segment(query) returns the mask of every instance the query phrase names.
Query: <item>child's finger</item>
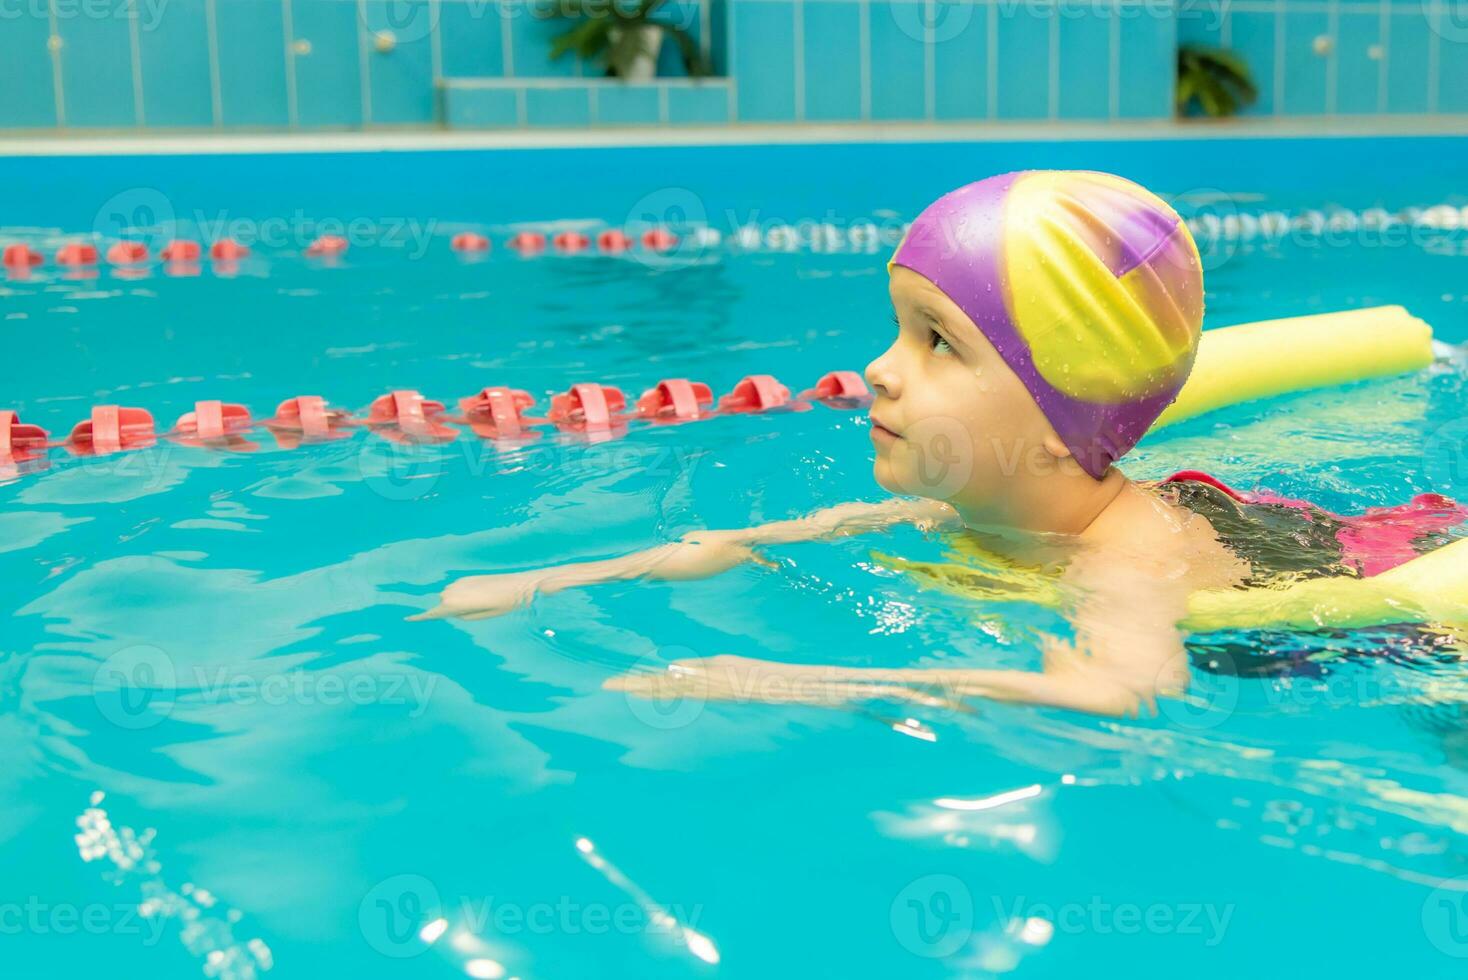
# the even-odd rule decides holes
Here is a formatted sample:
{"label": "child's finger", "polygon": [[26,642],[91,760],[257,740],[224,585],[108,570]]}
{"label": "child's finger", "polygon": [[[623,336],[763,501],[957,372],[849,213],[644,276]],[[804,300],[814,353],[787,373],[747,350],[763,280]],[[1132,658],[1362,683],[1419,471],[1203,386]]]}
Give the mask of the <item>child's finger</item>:
{"label": "child's finger", "polygon": [[779,569],[780,565],[775,561],[769,558],[751,547],[748,551],[748,556],[750,561],[771,569]]}

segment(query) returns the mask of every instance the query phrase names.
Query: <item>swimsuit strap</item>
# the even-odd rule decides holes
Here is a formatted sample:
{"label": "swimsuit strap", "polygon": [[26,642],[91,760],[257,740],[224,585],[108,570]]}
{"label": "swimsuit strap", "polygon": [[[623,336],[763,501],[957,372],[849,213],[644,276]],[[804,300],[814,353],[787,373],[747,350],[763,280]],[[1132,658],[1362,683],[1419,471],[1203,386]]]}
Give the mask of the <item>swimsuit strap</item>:
{"label": "swimsuit strap", "polygon": [[1226,547],[1251,564],[1250,586],[1322,577],[1357,574],[1344,560],[1344,549],[1338,533],[1345,527],[1338,517],[1302,501],[1270,495],[1239,492],[1201,471],[1184,470],[1158,483],[1157,488],[1164,498],[1206,518]]}

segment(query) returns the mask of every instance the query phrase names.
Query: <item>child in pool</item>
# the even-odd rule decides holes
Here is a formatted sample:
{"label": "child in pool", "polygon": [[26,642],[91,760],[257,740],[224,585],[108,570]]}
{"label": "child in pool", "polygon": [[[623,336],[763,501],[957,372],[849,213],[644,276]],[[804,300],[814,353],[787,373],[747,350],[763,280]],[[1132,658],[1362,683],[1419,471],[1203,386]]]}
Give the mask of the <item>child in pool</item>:
{"label": "child in pool", "polygon": [[773,566],[758,547],[879,531],[902,523],[968,535],[983,550],[1022,565],[1052,569],[1072,596],[1073,640],[1045,639],[1041,670],[848,668],[784,664],[727,656],[678,662],[665,673],[613,677],[608,686],[652,696],[694,689],[703,696],[833,704],[867,697],[982,697],[1115,715],[1132,715],[1187,686],[1190,664],[1178,625],[1192,591],[1240,585],[1251,578],[1251,564],[1224,544],[1207,518],[1154,486],[1133,482],[1111,464],[1132,447],[1183,386],[1194,360],[1204,311],[1199,255],[1186,227],[1166,203],[1135,183],[1104,173],[1075,171],[1031,171],[991,177],[946,194],[917,217],[888,264],[897,338],[865,371],[875,397],[870,412],[876,482],[898,496],[882,502],[842,504],[800,518],[739,530],[706,530],[625,558],[461,579],[444,591],[440,605],[417,618],[494,616],[527,603],[537,594],[617,579],[684,580],[711,576],[749,561]]}

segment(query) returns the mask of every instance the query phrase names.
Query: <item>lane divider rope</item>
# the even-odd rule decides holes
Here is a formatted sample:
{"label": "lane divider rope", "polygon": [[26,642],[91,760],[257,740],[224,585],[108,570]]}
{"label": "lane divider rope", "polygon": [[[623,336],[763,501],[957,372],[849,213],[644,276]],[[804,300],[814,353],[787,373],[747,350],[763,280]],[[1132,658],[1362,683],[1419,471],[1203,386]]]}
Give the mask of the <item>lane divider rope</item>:
{"label": "lane divider rope", "polygon": [[445,405],[410,389],[397,389],[374,399],[362,417],[329,405],[320,395],[298,395],[279,403],[272,417],[257,421],[244,405],[213,400],[200,401],[160,435],[152,414],[144,408],[108,404],[93,407],[88,417],[76,423],[66,438],[55,442],[43,428],[23,422],[15,410],[0,410],[0,464],[13,472],[18,464],[44,469],[50,449],[61,448],[76,457],[102,456],[150,448],[160,437],[187,447],[246,453],[261,448],[247,437],[256,429],[266,429],[282,449],[348,437],[359,427],[392,442],[410,444],[446,443],[459,438],[459,426],[486,440],[519,444],[540,438],[543,427],[604,438],[623,436],[633,424],[664,425],[701,421],[718,416],[777,411],[806,411],[816,402],[838,409],[857,409],[871,402],[871,394],[860,374],[847,370],[827,372],[813,387],[796,395],[770,374],[748,375],[716,401],[710,385],[681,378],[662,379],[630,405],[621,388],[592,382],[578,383],[551,398],[545,415],[533,414],[537,401],[527,390],[491,386],[458,401],[459,414],[450,414]]}

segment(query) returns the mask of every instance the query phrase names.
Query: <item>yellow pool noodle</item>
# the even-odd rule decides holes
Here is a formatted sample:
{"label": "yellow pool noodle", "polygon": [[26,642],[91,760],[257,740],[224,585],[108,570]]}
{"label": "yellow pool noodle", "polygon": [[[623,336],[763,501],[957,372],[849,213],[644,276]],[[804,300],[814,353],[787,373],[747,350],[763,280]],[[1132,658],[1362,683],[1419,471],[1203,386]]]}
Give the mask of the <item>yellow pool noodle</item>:
{"label": "yellow pool noodle", "polygon": [[[1407,373],[1433,363],[1431,327],[1398,305],[1358,310],[1257,322],[1203,332],[1192,374],[1177,399],[1154,424],[1153,429],[1246,401]],[[1468,624],[1468,540],[1459,540],[1372,578],[1331,577],[1295,583],[1285,587],[1203,591],[1191,596],[1184,627],[1195,632],[1232,628],[1351,628],[1397,622]]]}
{"label": "yellow pool noodle", "polygon": [[1217,589],[1192,593],[1182,626],[1191,632],[1268,627],[1300,629],[1351,628],[1393,623],[1468,624],[1468,539],[1460,539],[1371,578],[1330,577],[1301,581],[1283,588]]}
{"label": "yellow pool noodle", "polygon": [[1252,400],[1410,372],[1427,366],[1433,360],[1431,327],[1396,305],[1255,322],[1203,331],[1192,372],[1179,395],[1152,426],[1153,430],[1221,408]]}

